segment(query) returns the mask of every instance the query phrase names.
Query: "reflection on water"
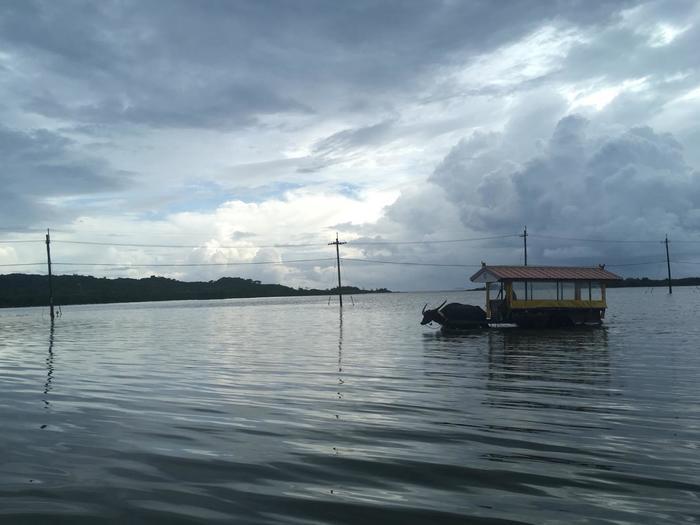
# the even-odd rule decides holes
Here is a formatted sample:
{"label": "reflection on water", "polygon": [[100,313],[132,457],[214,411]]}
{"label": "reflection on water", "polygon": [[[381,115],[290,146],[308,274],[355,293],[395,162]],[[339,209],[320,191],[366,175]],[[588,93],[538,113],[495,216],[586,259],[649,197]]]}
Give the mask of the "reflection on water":
{"label": "reflection on water", "polygon": [[[342,356],[343,334],[343,309],[339,308],[338,328],[337,361],[337,400],[343,400],[342,386],[344,383],[343,377]],[[335,415],[336,422],[339,423],[337,427],[339,436],[342,431],[340,411],[340,406],[339,406]],[[333,447],[333,452],[336,456],[340,454],[339,444]],[[329,493],[333,494],[338,492],[337,486],[335,489],[331,489]]]}
{"label": "reflection on water", "polygon": [[43,397],[44,408],[48,409],[50,407],[49,394],[52,388],[52,384],[54,369],[54,356],[53,351],[55,323],[53,319],[50,322],[48,354],[46,358],[46,379],[43,390],[44,398]]}
{"label": "reflection on water", "polygon": [[[343,370],[342,367],[342,355],[343,333],[343,311],[341,308],[339,311],[339,320],[338,327],[339,325],[338,348],[338,380],[339,388],[344,382],[342,375]],[[342,399],[342,395],[339,390],[338,395],[339,399]]]}
{"label": "reflection on water", "polygon": [[[56,328],[37,309],[0,310],[0,450],[0,523],[359,523],[674,523],[698,521],[700,480],[698,388],[700,328],[694,318],[700,295],[680,289],[671,296],[613,289],[608,298],[611,308],[605,328],[564,331],[482,330],[451,337],[418,325],[420,306],[436,299],[428,294],[367,295],[352,308],[340,312],[323,298],[263,299],[74,307]],[[467,293],[445,297],[456,302],[478,303]]]}
{"label": "reflection on water", "polygon": [[498,390],[506,387],[506,383],[512,383],[507,387],[525,391],[546,383],[555,388],[555,393],[560,396],[575,395],[581,390],[576,386],[581,384],[607,386],[610,379],[610,366],[608,352],[608,336],[606,327],[564,330],[536,331],[513,329],[495,330],[488,332],[489,383],[486,387]]}

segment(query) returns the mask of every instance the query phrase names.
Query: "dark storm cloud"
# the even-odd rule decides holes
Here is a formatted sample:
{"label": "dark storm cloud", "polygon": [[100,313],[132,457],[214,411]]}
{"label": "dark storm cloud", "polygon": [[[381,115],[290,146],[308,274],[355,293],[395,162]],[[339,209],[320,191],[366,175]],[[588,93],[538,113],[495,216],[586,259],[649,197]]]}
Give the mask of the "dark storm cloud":
{"label": "dark storm cloud", "polygon": [[44,115],[83,122],[125,122],[160,127],[228,127],[252,124],[263,114],[318,111],[332,107],[346,107],[351,100],[372,100],[370,107],[392,103],[387,89],[394,93],[420,87],[419,76],[439,65],[462,61],[516,39],[549,20],[585,25],[606,21],[625,5],[621,2],[471,2],[411,1],[389,2],[211,2],[180,1],[158,2],[107,1],[103,2],[10,2],[0,7],[0,43],[24,72],[41,72],[43,90],[26,98],[16,86],[15,92],[27,109]]}
{"label": "dark storm cloud", "polygon": [[122,189],[128,182],[129,174],[112,170],[101,160],[76,154],[77,145],[62,135],[46,130],[26,132],[0,127],[0,157],[3,165],[0,171],[0,186],[3,190],[0,194],[0,219],[5,224],[16,225],[16,229],[24,229],[38,221],[65,219],[81,212],[77,209],[70,212],[47,203],[46,199],[52,197],[83,196]]}
{"label": "dark storm cloud", "polygon": [[[682,146],[669,133],[658,133],[648,127],[637,127],[615,136],[588,136],[586,119],[573,115],[560,120],[542,153],[521,164],[508,161],[508,146],[499,135],[475,134],[471,139],[459,142],[429,179],[444,190],[447,198],[458,208],[463,225],[480,232],[497,233],[512,233],[525,224],[534,232],[541,234],[612,239],[662,239],[666,232],[677,238],[693,238],[700,223],[700,174],[687,165]],[[626,255],[616,247],[609,247],[605,252],[618,256]]]}
{"label": "dark storm cloud", "polygon": [[145,124],[156,128],[179,127],[221,128],[250,125],[256,122],[251,113],[305,112],[309,109],[292,100],[282,98],[260,86],[231,84],[223,86],[203,85],[196,88],[196,94],[187,89],[183,91],[172,86],[163,86],[161,92],[157,94],[132,95],[126,94],[123,98],[101,99],[88,104],[60,104],[54,94],[45,94],[34,98],[25,105],[26,110],[47,116],[59,118],[69,117],[80,121],[93,122],[107,122],[113,125],[124,123],[131,124]]}

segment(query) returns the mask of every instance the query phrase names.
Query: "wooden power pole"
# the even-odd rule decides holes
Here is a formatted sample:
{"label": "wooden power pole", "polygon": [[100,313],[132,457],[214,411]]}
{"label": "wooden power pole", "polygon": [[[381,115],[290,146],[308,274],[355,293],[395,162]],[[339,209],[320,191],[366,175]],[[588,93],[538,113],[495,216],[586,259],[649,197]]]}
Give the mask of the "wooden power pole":
{"label": "wooden power pole", "polygon": [[339,302],[341,309],[343,305],[342,289],[341,286],[341,273],[340,266],[339,249],[339,245],[347,243],[345,242],[340,242],[338,238],[338,233],[336,233],[336,240],[333,242],[327,244],[330,245],[335,245],[336,247],[337,264],[338,282],[338,288]]}
{"label": "wooden power pole", "polygon": [[52,275],[51,261],[50,244],[50,232],[47,228],[46,241],[47,256],[48,268],[48,276],[49,296],[50,318],[53,325],[54,319],[54,307],[53,298]]}
{"label": "wooden power pole", "polygon": [[669,245],[668,236],[666,235],[664,243],[665,243],[666,254],[667,264],[668,280],[668,284],[669,294],[672,294],[671,271],[670,263],[669,250]]}
{"label": "wooden power pole", "polygon": [[524,241],[524,266],[528,266],[527,247],[527,239],[528,235],[527,231],[527,227],[525,226],[523,233],[523,234],[519,236],[522,237]]}

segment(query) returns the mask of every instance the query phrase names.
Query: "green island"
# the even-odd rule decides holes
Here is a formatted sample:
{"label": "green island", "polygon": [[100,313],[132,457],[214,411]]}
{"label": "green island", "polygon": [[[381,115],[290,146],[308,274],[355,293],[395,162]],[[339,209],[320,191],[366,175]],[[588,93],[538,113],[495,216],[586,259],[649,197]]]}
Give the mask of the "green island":
{"label": "green island", "polygon": [[[54,304],[59,305],[182,300],[196,300],[265,297],[330,295],[338,293],[338,288],[324,289],[294,288],[278,284],[264,284],[259,281],[235,277],[224,277],[215,281],[201,282],[188,282],[162,277],[153,276],[141,279],[123,278],[101,278],[79,275],[62,275],[52,277]],[[14,273],[0,276],[0,307],[48,306],[49,287],[48,276]],[[342,294],[390,293],[387,289],[366,290],[351,286],[342,286]]]}
{"label": "green island", "polygon": [[[668,286],[668,279],[652,279],[645,277],[639,278],[626,278],[620,281],[608,283],[608,288],[642,287],[655,287]],[[688,277],[684,278],[675,278],[671,279],[671,285],[680,287],[683,286],[700,286],[700,277]]]}

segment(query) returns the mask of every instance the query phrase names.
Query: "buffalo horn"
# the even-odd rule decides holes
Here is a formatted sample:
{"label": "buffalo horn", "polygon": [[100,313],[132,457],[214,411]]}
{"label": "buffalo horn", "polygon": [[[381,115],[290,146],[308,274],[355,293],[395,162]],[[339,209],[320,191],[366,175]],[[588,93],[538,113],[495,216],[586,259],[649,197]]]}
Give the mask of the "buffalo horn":
{"label": "buffalo horn", "polygon": [[447,302],[447,300],[445,300],[438,308],[437,306],[437,310],[438,310],[444,306]]}
{"label": "buffalo horn", "polygon": [[423,308],[422,310],[422,314],[424,314],[426,309],[428,305],[428,303],[426,303]]}

